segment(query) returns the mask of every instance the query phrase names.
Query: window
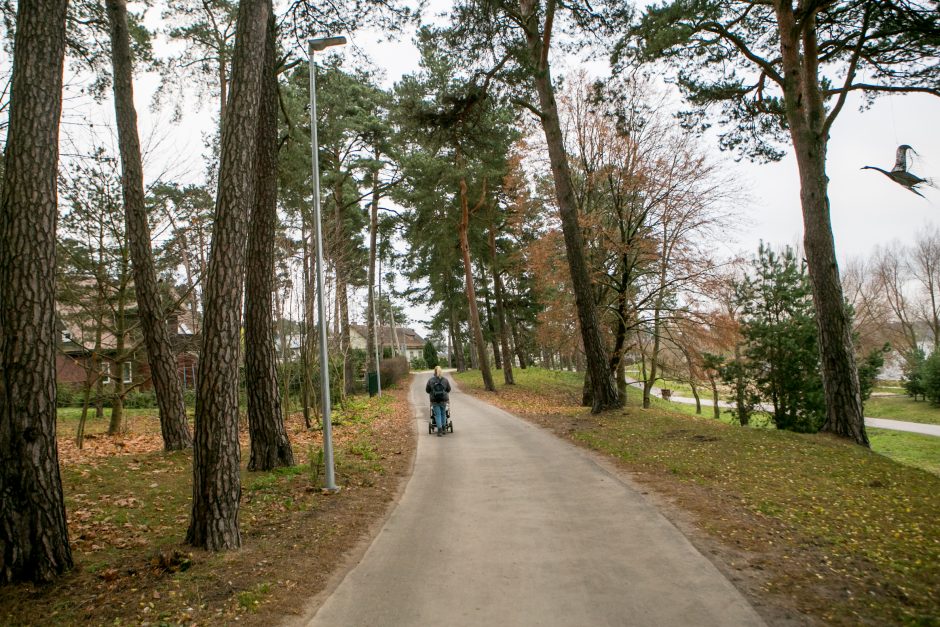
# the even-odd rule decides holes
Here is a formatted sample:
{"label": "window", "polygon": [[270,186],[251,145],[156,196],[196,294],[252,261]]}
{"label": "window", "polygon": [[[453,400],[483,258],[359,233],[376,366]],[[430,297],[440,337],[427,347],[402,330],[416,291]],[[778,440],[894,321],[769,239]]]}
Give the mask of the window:
{"label": "window", "polygon": [[122,365],[122,379],[124,383],[132,383],[133,379],[132,372],[132,362],[124,362]]}
{"label": "window", "polygon": [[71,340],[72,338],[71,332],[66,330],[62,332],[62,340],[63,342],[67,342]]}
{"label": "window", "polygon": [[102,383],[106,385],[110,383],[111,367],[111,362],[105,361],[102,365]]}

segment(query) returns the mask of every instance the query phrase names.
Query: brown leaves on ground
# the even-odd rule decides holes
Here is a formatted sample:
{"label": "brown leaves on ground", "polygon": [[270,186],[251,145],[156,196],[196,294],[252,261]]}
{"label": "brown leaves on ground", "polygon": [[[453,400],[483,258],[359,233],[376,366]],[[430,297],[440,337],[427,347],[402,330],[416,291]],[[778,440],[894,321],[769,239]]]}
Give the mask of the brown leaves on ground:
{"label": "brown leaves on ground", "polygon": [[[134,416],[125,435],[111,436],[96,433],[78,450],[70,433],[59,432],[59,447],[70,537],[76,568],[49,587],[26,585],[0,587],[0,624],[35,625],[62,624],[163,624],[209,625],[228,624],[268,625],[287,615],[303,615],[307,601],[323,588],[346,554],[387,510],[412,462],[416,434],[405,381],[399,389],[384,390],[383,398],[350,397],[345,407],[334,408],[333,438],[339,494],[321,494],[322,470],[311,464],[322,448],[322,431],[305,429],[301,413],[290,415],[286,425],[298,465],[269,472],[243,472],[240,520],[243,549],[224,553],[208,553],[183,544],[191,506],[191,451],[163,452],[157,416]],[[241,429],[243,469],[247,459],[248,434]]]}

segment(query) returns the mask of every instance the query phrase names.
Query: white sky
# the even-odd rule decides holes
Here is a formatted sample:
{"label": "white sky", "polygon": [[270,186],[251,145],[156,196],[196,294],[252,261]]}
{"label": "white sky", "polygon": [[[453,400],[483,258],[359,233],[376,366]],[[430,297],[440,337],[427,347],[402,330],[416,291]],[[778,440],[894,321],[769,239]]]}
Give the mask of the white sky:
{"label": "white sky", "polygon": [[[940,99],[927,95],[891,96],[881,97],[869,111],[858,112],[858,100],[849,101],[833,127],[828,156],[829,189],[833,229],[839,261],[870,254],[876,245],[894,240],[910,243],[926,226],[940,222],[940,190],[929,188],[922,190],[927,198],[920,198],[876,171],[859,169],[864,165],[876,165],[888,170],[893,166],[896,146],[907,142],[921,155],[911,170],[919,176],[940,178]],[[717,157],[723,159],[741,187],[748,190],[750,202],[739,209],[743,224],[715,246],[729,253],[754,254],[761,239],[774,245],[795,244],[802,239],[802,220],[799,202],[799,181],[794,159],[789,155],[779,163],[763,164],[732,161],[731,156],[718,152],[717,141],[710,142]],[[150,96],[156,85],[156,76],[139,76],[136,83],[140,130],[146,148],[148,137],[161,137],[160,143],[148,157],[148,179],[168,168],[188,182],[202,179],[203,134],[212,130],[216,102],[208,102],[198,111],[191,96],[184,119],[175,126],[169,124],[169,113],[150,111]],[[418,67],[418,53],[408,37],[396,42],[380,42],[375,33],[363,32],[349,36],[350,43],[364,50],[386,74],[386,87]],[[413,318],[425,318],[426,312],[412,310]],[[555,77],[563,75],[566,68],[556,65]],[[101,118],[112,117],[106,106]],[[443,0],[434,0],[435,7],[443,4]],[[426,332],[420,322],[414,326]]]}

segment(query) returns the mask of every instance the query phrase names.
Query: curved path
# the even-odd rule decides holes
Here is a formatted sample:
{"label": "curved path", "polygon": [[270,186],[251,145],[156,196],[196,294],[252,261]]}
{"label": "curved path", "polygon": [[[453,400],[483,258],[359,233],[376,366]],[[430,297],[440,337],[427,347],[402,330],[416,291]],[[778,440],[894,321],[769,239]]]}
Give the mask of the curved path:
{"label": "curved path", "polygon": [[687,539],[634,490],[596,464],[587,453],[487,403],[456,391],[450,395],[455,432],[439,438],[427,434],[427,397],[423,391],[426,375],[419,374],[410,390],[419,436],[414,472],[398,505],[363,557],[325,601],[311,621],[310,626],[495,625],[501,626],[562,625],[710,626],[761,625],[765,624],[743,597]]}
{"label": "curved path", "polygon": [[[865,417],[865,425],[869,427],[908,432],[940,437],[940,425],[934,424],[910,422],[892,419]],[[696,399],[674,395],[670,395],[669,401],[684,404],[696,404]],[[642,389],[642,382],[629,378],[627,380],[630,386]],[[718,405],[722,408],[733,408],[735,404],[725,401],[719,401]],[[702,408],[710,408],[712,401],[708,398],[702,398]],[[662,399],[662,387],[659,393],[650,392]],[[873,394],[873,396],[897,396],[890,394]],[[760,408],[772,412],[772,407],[765,406]]]}

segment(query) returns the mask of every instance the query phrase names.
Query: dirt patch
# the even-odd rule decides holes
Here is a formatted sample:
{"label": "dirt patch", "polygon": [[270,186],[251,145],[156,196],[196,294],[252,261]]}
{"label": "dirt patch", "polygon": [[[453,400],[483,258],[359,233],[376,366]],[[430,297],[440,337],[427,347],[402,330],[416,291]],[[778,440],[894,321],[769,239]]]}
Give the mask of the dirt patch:
{"label": "dirt patch", "polygon": [[[411,471],[417,435],[405,381],[399,389],[384,390],[383,399],[352,399],[347,409],[334,411],[334,446],[339,494],[322,494],[322,469],[317,465],[321,443],[320,432],[305,430],[301,414],[290,416],[287,426],[298,466],[259,474],[243,471],[240,522],[243,548],[222,554],[195,550],[182,543],[187,528],[191,490],[191,452],[163,453],[152,433],[131,433],[115,439],[97,435],[78,450],[61,434],[62,468],[70,535],[76,568],[51,586],[18,585],[0,588],[0,624],[31,625],[66,624],[214,625],[227,624],[268,625],[309,612],[309,600],[327,587],[332,575],[346,565],[346,556],[372,532],[377,521],[383,520]],[[154,420],[138,420],[148,429],[159,428]]]}

